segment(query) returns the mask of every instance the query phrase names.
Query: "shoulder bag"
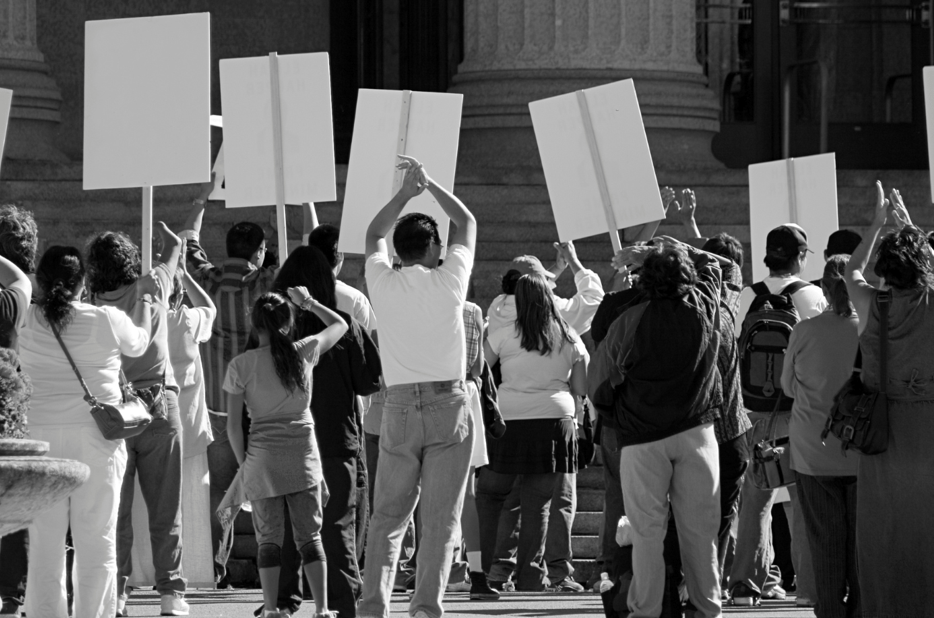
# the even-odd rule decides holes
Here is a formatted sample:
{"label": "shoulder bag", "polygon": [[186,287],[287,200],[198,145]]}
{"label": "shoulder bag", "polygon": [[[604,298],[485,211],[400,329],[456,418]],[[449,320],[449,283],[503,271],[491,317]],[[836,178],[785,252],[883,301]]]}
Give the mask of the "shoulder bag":
{"label": "shoulder bag", "polygon": [[881,453],[887,450],[889,425],[888,421],[887,394],[888,371],[887,362],[888,334],[888,314],[892,295],[887,291],[880,291],[876,297],[876,303],[879,308],[880,320],[880,392],[871,392],[866,389],[859,374],[855,372],[834,399],[834,403],[821,437],[824,441],[830,432],[840,439],[843,451],[850,449],[864,455],[872,455]]}
{"label": "shoulder bag", "polygon": [[120,373],[120,385],[123,396],[122,404],[108,404],[99,402],[90,392],[56,327],[50,324],[51,329],[76,375],[85,393],[85,399],[91,407],[91,413],[105,439],[116,440],[130,438],[140,434],[149,426],[153,418],[149,411],[149,407],[134,393],[125,378],[121,368]]}

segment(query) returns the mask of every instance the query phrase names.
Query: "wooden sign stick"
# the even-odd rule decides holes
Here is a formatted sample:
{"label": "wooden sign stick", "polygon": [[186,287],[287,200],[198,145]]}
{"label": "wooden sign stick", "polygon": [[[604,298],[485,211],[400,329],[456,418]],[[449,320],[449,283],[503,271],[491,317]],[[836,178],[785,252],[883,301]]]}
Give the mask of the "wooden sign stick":
{"label": "wooden sign stick", "polygon": [[276,194],[276,209],[279,255],[279,268],[284,264],[288,256],[285,199],[285,186],[282,141],[282,130],[278,64],[277,52],[271,52],[269,56],[270,66],[270,86],[272,102],[273,137],[275,162]]}
{"label": "wooden sign stick", "polygon": [[[412,90],[403,90],[403,96],[399,124],[399,130],[397,142],[397,154],[406,154],[406,147]],[[394,196],[401,188],[404,177],[404,170],[397,169],[394,176],[392,192]]]}
{"label": "wooden sign stick", "polygon": [[152,245],[153,223],[153,186],[144,186],[142,189],[142,253],[141,274],[145,275],[149,273],[152,267]]}
{"label": "wooden sign stick", "polygon": [[580,110],[598,186],[612,246],[613,246],[614,254],[622,249],[614,213],[607,186],[606,179],[598,149],[586,96],[582,89],[576,92]]}
{"label": "wooden sign stick", "polygon": [[788,191],[789,189],[789,211],[792,223],[798,224],[797,198],[796,191],[796,184],[794,166],[795,162],[795,158],[789,158],[787,165]]}

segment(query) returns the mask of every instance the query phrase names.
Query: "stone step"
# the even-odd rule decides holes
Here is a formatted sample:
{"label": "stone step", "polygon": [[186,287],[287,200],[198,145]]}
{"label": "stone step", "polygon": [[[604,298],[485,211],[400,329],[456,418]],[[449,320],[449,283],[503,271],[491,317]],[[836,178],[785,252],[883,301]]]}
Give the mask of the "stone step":
{"label": "stone step", "polygon": [[594,573],[598,571],[598,566],[596,560],[592,558],[579,558],[575,557],[572,561],[572,565],[574,569],[573,579],[585,586]]}
{"label": "stone step", "polygon": [[577,511],[574,521],[572,532],[572,536],[580,536],[598,535],[603,525],[603,516],[602,512]]}
{"label": "stone step", "polygon": [[574,535],[572,538],[572,552],[575,557],[584,558],[594,558],[598,557],[601,551],[599,537],[596,535]]}
{"label": "stone step", "polygon": [[582,488],[577,490],[577,512],[584,512],[602,513],[604,502],[604,491],[601,489]]}
{"label": "stone step", "polygon": [[592,466],[578,471],[577,476],[577,486],[579,490],[583,488],[604,490],[604,472],[602,466]]}

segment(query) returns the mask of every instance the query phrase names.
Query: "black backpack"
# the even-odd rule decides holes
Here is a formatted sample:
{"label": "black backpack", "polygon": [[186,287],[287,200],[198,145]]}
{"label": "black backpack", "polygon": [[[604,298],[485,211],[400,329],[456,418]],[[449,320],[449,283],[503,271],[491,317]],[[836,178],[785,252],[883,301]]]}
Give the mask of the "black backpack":
{"label": "black backpack", "polygon": [[791,411],[793,400],[783,394],[781,380],[784,357],[794,326],[801,321],[791,296],[811,283],[796,280],[776,294],[772,294],[764,282],[755,283],[751,288],[756,295],[744,319],[739,341],[740,361],[740,373],[743,401],[746,409],[758,412]]}

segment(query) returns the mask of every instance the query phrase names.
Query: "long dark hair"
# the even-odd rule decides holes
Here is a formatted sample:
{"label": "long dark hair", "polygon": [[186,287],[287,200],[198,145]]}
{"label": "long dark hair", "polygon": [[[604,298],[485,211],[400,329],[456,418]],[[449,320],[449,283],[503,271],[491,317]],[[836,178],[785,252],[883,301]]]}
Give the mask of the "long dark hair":
{"label": "long dark hair", "polygon": [[826,261],[821,284],[829,298],[832,309],[835,314],[842,317],[850,317],[854,315],[855,309],[849,297],[844,278],[845,268],[851,256],[844,254],[836,254],[829,257]]}
{"label": "long dark hair", "polygon": [[269,334],[271,351],[277,375],[285,388],[292,392],[297,388],[307,394],[304,362],[293,344],[291,333],[294,323],[294,315],[291,303],[279,293],[270,292],[259,297],[254,305],[251,316],[253,328],[259,332],[264,331]]}
{"label": "long dark hair", "polygon": [[[291,253],[279,271],[271,289],[287,298],[288,287],[305,286],[314,299],[332,311],[336,311],[335,277],[326,257],[317,247],[307,246],[300,246]],[[311,312],[304,311],[299,313],[296,319],[296,328],[294,334],[296,339],[319,333],[325,328],[325,324]]]}
{"label": "long dark hair", "polygon": [[567,324],[558,313],[552,294],[544,279],[536,275],[523,275],[517,282],[515,292],[517,314],[516,321],[516,328],[521,338],[521,347],[528,351],[537,351],[544,356],[549,355],[552,350],[562,348],[565,342],[573,343]]}
{"label": "long dark hair", "polygon": [[75,247],[55,245],[47,249],[41,259],[36,274],[36,278],[40,291],[37,303],[43,315],[49,324],[60,332],[64,332],[73,319],[75,312],[72,302],[84,281],[85,275],[85,267],[80,251]]}

